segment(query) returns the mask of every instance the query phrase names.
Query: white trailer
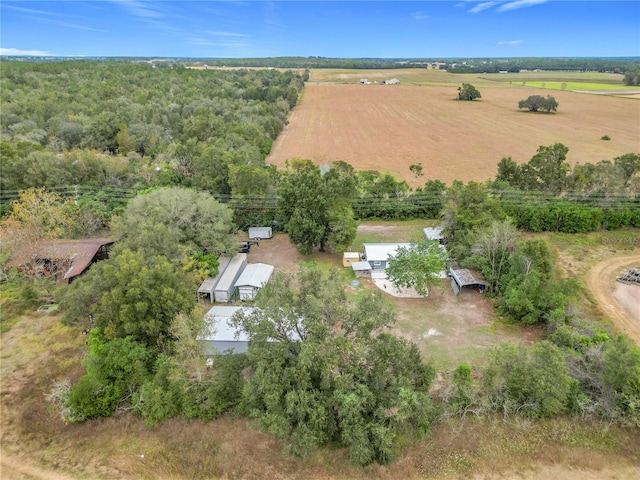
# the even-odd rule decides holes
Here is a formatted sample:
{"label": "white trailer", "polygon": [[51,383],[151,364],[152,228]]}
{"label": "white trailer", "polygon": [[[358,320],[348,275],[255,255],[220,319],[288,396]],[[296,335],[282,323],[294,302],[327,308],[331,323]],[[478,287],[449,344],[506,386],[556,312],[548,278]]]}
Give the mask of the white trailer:
{"label": "white trailer", "polygon": [[214,294],[215,302],[221,302],[226,303],[230,301],[235,289],[235,283],[247,264],[247,253],[239,253],[233,257],[215,287]]}
{"label": "white trailer", "polygon": [[273,237],[272,227],[250,227],[248,230],[248,235],[250,239],[254,239],[258,240],[265,239],[269,239]]}

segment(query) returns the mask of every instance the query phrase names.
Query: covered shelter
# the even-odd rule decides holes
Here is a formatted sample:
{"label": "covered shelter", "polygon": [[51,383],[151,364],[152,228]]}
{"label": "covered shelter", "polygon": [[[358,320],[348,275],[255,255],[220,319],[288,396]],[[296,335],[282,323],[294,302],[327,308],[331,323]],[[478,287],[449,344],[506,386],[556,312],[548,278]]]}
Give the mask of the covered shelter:
{"label": "covered shelter", "polygon": [[357,262],[353,262],[351,265],[356,277],[367,277],[371,276],[371,272],[372,268],[369,262],[363,261],[359,261]]}
{"label": "covered shelter", "polygon": [[422,230],[427,240],[432,240],[437,241],[441,244],[443,244],[444,240],[442,233],[444,229],[442,225],[437,227],[427,227]]}
{"label": "covered shelter", "polygon": [[114,242],[107,238],[94,238],[92,239],[56,239],[36,242],[28,248],[21,250],[20,254],[9,259],[6,266],[16,268],[22,271],[27,271],[45,276],[53,276],[57,283],[70,283],[84,273],[93,263],[108,258],[110,250]]}
{"label": "covered shelter", "polygon": [[240,300],[253,300],[259,291],[269,280],[274,270],[274,266],[262,263],[257,263],[253,264],[248,264],[235,283]]}
{"label": "covered shelter", "polygon": [[449,274],[451,278],[451,285],[455,295],[459,295],[462,291],[463,288],[472,289],[477,291],[483,293],[486,287],[486,283],[479,273],[473,271],[468,269],[464,269],[457,267],[451,267],[449,270]]}

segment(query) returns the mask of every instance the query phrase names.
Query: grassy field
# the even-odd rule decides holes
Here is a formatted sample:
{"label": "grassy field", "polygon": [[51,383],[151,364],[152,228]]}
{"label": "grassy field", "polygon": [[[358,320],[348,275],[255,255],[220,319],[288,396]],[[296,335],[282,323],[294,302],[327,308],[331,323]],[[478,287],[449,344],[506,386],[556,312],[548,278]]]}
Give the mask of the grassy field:
{"label": "grassy field", "polygon": [[[509,82],[509,76],[456,75],[434,70],[362,71],[313,70],[311,78],[329,83],[309,82],[305,88],[304,98],[291,114],[288,125],[275,142],[267,161],[280,167],[290,158],[308,158],[320,164],[343,160],[358,168],[393,172],[410,183],[412,178],[409,165],[420,162],[424,169],[424,179],[439,179],[450,184],[454,179],[483,181],[494,177],[501,158],[510,156],[518,163],[527,162],[541,145],[564,144],[569,148],[568,161],[573,164],[609,160],[626,153],[637,152],[640,144],[640,108],[634,99],[600,95],[590,95],[565,91],[551,91],[560,105],[556,114],[536,114],[517,109],[518,102],[533,94],[548,95],[550,90]],[[463,82],[472,83],[481,92],[482,98],[473,102],[457,102],[457,87]],[[401,85],[358,85],[358,78],[381,79],[394,77],[401,79]],[[600,139],[606,134],[612,139],[606,143]],[[339,80],[347,83],[332,83]]]}

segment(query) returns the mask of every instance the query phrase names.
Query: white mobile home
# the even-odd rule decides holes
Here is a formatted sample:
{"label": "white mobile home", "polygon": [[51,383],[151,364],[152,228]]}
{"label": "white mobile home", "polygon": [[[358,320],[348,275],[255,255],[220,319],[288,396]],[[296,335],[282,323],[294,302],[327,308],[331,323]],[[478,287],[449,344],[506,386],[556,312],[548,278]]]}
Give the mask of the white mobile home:
{"label": "white mobile home", "polygon": [[388,265],[389,258],[394,256],[400,247],[408,248],[413,245],[409,243],[363,243],[363,259],[369,263],[373,270],[385,270]]}
{"label": "white mobile home", "polygon": [[214,296],[215,302],[229,302],[235,290],[235,283],[243,271],[247,264],[247,253],[239,253],[234,256],[225,270],[214,289]]}
{"label": "white mobile home", "polygon": [[240,300],[253,300],[259,291],[269,280],[274,270],[274,266],[262,263],[248,264],[236,282],[235,286],[238,290]]}
{"label": "white mobile home", "polygon": [[218,262],[219,262],[218,273],[215,277],[206,279],[203,281],[198,290],[199,298],[202,296],[209,296],[211,302],[214,302],[214,291],[217,284],[219,280],[229,264],[231,260],[229,257],[219,257]]}
{"label": "white mobile home", "polygon": [[254,239],[258,240],[265,239],[269,239],[273,237],[272,227],[250,227],[248,230],[248,235],[250,239]]}

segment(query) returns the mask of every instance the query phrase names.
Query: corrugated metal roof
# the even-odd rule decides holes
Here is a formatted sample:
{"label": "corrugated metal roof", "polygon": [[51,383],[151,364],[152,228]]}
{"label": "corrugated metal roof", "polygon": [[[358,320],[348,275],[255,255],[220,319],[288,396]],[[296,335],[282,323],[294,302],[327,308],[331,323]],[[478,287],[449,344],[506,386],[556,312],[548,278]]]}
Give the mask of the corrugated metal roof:
{"label": "corrugated metal roof", "polygon": [[457,269],[451,268],[450,270],[451,276],[455,279],[459,286],[484,285],[486,284],[484,280],[482,280],[479,274],[470,270],[466,269]]}
{"label": "corrugated metal roof", "polygon": [[229,257],[219,257],[218,260],[219,265],[218,270],[218,275],[212,278],[205,279],[200,286],[197,293],[210,293],[215,287],[229,264],[231,260]]}
{"label": "corrugated metal roof", "polygon": [[363,243],[364,255],[368,262],[375,261],[387,261],[389,258],[394,256],[400,247],[409,248],[414,245],[410,243]]}
{"label": "corrugated metal roof", "polygon": [[260,288],[264,286],[269,280],[274,270],[275,266],[261,263],[256,263],[254,264],[248,264],[236,282],[236,287],[249,286]]}
{"label": "corrugated metal roof", "polygon": [[245,263],[246,265],[247,253],[238,253],[232,258],[227,267],[220,278],[218,283],[215,287],[216,291],[229,291],[233,285],[232,285],[236,277],[238,270],[242,268]]}
{"label": "corrugated metal roof", "polygon": [[254,308],[250,307],[222,306],[213,306],[207,313],[205,317],[206,323],[206,329],[198,338],[199,340],[214,341],[240,341],[249,342],[249,336],[244,332],[235,328],[230,322],[231,319],[235,313],[242,310],[247,314],[253,313]]}
{"label": "corrugated metal roof", "polygon": [[353,262],[351,265],[353,270],[356,271],[360,271],[371,270],[372,268],[370,264],[371,263],[364,261],[366,262]]}
{"label": "corrugated metal roof", "polygon": [[441,226],[437,227],[427,227],[423,229],[424,234],[427,239],[432,240],[439,240],[443,239],[442,232],[445,228]]}

